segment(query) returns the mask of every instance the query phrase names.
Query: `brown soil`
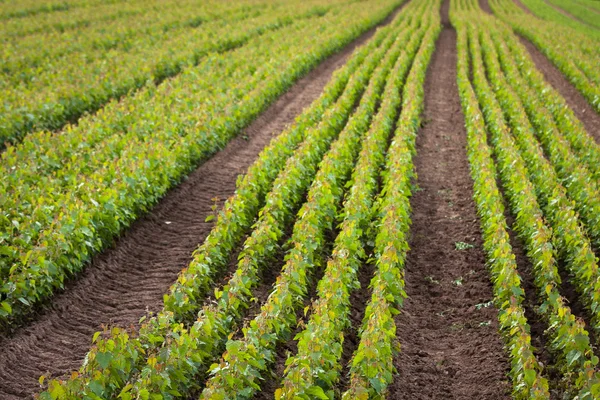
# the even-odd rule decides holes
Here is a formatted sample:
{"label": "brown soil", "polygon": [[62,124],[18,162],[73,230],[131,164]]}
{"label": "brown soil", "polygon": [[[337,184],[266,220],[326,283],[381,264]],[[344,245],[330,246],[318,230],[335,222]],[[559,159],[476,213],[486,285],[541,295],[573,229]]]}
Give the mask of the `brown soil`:
{"label": "brown soil", "polygon": [[[135,326],[141,317],[149,311],[157,312],[162,306],[162,298],[176,278],[179,271],[189,263],[192,253],[208,234],[213,224],[205,222],[205,218],[212,213],[213,198],[217,197],[222,201],[234,193],[236,177],[245,171],[266,144],[319,96],[334,70],[343,65],[353,50],[368,40],[374,32],[375,27],[361,36],[342,51],[328,59],[297,83],[246,130],[247,141],[241,135],[191,174],[186,181],[173,190],[146,216],[137,221],[116,243],[114,247],[97,256],[76,281],[70,283],[65,291],[57,296],[26,326],[16,331],[12,336],[0,338],[0,399],[30,398],[39,390],[38,377],[49,372],[53,376],[62,376],[79,367],[90,346],[92,334],[105,325]],[[388,23],[395,13],[383,22]]]}
{"label": "brown soil", "polygon": [[583,96],[568,80],[551,62],[546,56],[542,53],[530,42],[523,37],[519,37],[520,41],[529,53],[536,66],[543,74],[546,80],[565,100],[568,106],[572,109],[576,116],[583,124],[587,132],[595,139],[597,143],[600,143],[600,115],[592,107]]}
{"label": "brown soil", "polygon": [[[489,302],[493,297],[489,274],[486,268],[478,219],[472,197],[472,185],[466,153],[466,135],[456,81],[456,33],[450,26],[448,19],[449,0],[445,0],[442,10],[444,28],[437,43],[425,84],[425,124],[417,138],[417,153],[415,163],[418,175],[417,183],[419,188],[412,198],[413,220],[408,258],[406,265],[406,289],[408,297],[396,321],[401,349],[394,361],[398,373],[390,389],[390,399],[509,399],[511,387],[506,375],[510,367],[498,329],[497,311],[492,305],[476,307],[475,305]],[[465,242],[475,247],[463,250],[456,250],[455,242]]]}
{"label": "brown soil", "polygon": [[[350,382],[349,379],[350,365],[352,358],[360,343],[360,332],[367,305],[371,298],[371,291],[369,287],[370,282],[374,275],[375,270],[372,263],[365,263],[359,271],[358,276],[360,284],[360,288],[352,292],[351,296],[351,309],[349,317],[351,324],[350,328],[344,334],[343,351],[340,363],[342,367],[342,371],[340,375],[340,380],[337,386],[342,391],[348,387]],[[367,252],[367,254],[372,254],[372,252]]]}
{"label": "brown soil", "polygon": [[[525,299],[523,305],[525,311],[525,315],[530,326],[531,342],[535,349],[536,358],[545,366],[544,375],[549,380],[551,399],[556,400],[561,398],[559,385],[560,373],[552,366],[556,365],[556,360],[553,355],[548,349],[547,344],[547,337],[544,333],[548,326],[544,319],[536,310],[540,305],[540,301],[537,288],[535,284],[533,267],[528,257],[523,243],[512,228],[515,222],[515,217],[509,210],[509,205],[505,202],[505,216],[509,227],[508,231],[510,238],[510,242],[516,261],[519,274],[522,280],[522,286],[525,293]],[[498,187],[502,187],[500,182],[498,180]]]}
{"label": "brown soil", "polygon": [[489,4],[488,0],[479,0],[479,4],[481,9],[485,12],[491,15],[494,15],[492,10]]}
{"label": "brown soil", "polygon": [[[303,303],[303,307],[296,311],[296,317],[297,325],[287,338],[283,338],[283,342],[278,344],[275,351],[274,362],[268,373],[263,376],[264,380],[260,385],[262,389],[253,396],[253,400],[270,400],[274,398],[275,392],[281,385],[282,378],[285,376],[286,362],[289,357],[298,353],[297,340],[295,340],[296,335],[301,332],[309,321],[311,317],[313,305],[317,298],[318,294],[318,283],[323,278],[328,259],[333,250],[335,240],[340,231],[336,228],[326,232],[326,242],[321,253],[321,263],[312,273],[308,278],[308,287],[307,294]],[[282,261],[276,265],[281,265],[285,262]],[[305,307],[309,307],[305,315]],[[337,227],[340,221],[333,225]]]}

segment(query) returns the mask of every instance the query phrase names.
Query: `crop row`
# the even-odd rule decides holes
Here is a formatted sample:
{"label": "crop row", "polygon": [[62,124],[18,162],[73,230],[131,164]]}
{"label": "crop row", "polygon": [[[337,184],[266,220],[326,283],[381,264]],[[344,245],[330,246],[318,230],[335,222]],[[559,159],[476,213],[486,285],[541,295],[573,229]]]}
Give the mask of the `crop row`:
{"label": "crop row", "polygon": [[[243,4],[234,6],[209,2],[195,7],[189,0],[184,0],[179,7],[166,11],[151,2],[144,5],[137,1],[128,2],[124,4],[107,4],[100,6],[77,9],[77,12],[86,12],[88,18],[80,21],[76,12],[60,13],[52,16],[73,24],[72,28],[47,32],[48,27],[53,25],[52,18],[34,18],[30,21],[19,19],[8,20],[0,33],[0,38],[5,46],[3,50],[7,57],[1,60],[3,78],[23,79],[24,70],[28,67],[44,67],[44,62],[57,62],[62,57],[84,52],[90,57],[90,61],[103,57],[103,52],[98,50],[120,50],[127,48],[137,40],[145,38],[150,42],[158,39],[161,31],[166,39],[174,35],[178,30],[190,28],[222,19],[234,17],[244,10],[248,12],[247,6]],[[40,48],[38,43],[43,40],[54,42],[53,46]],[[256,3],[255,13],[260,14],[265,9]]]}
{"label": "crop row", "polygon": [[458,52],[457,77],[463,112],[465,116],[467,135],[467,153],[474,185],[474,198],[483,234],[484,246],[493,283],[495,302],[499,310],[500,327],[510,350],[511,371],[510,376],[513,382],[513,396],[518,399],[549,399],[548,382],[541,374],[542,368],[534,353],[531,343],[530,329],[523,306],[524,293],[514,256],[509,241],[502,197],[496,183],[496,173],[491,152],[486,142],[486,132],[483,117],[474,91],[469,81],[469,53],[467,37],[467,28],[465,23],[471,16],[462,10],[463,5],[458,5],[451,10],[451,20],[457,31],[457,46]]}
{"label": "crop row", "polygon": [[326,234],[333,229],[349,179],[362,145],[367,139],[365,134],[373,134],[368,129],[380,104],[383,90],[389,73],[406,43],[407,35],[399,35],[391,48],[376,68],[360,103],[322,163],[307,195],[307,200],[299,211],[290,241],[291,248],[285,257],[286,261],[270,295],[256,316],[243,330],[243,338],[228,341],[221,361],[210,368],[210,376],[200,398],[206,399],[227,398],[249,398],[260,389],[260,380],[264,379],[275,359],[275,349],[282,340],[290,339],[297,322],[297,313],[302,307],[308,292],[308,287],[325,255]]}
{"label": "crop row", "polygon": [[583,303],[587,305],[594,318],[593,327],[597,330],[599,306],[599,296],[600,278],[597,259],[593,253],[591,241],[586,234],[582,218],[576,211],[586,207],[588,199],[574,197],[572,193],[578,188],[573,185],[564,186],[552,164],[546,157],[541,145],[536,139],[534,126],[528,118],[523,105],[504,74],[497,58],[493,59],[489,51],[483,55],[492,86],[517,143],[521,154],[526,163],[529,178],[534,185],[540,206],[544,209],[544,214],[554,233],[557,252],[572,276],[572,280],[581,293]]}
{"label": "crop row", "polygon": [[[380,30],[369,44],[360,49],[327,87],[322,95],[298,120],[296,124],[272,142],[238,184],[236,194],[226,202],[211,233],[197,252],[189,268],[183,272],[165,300],[165,310],[142,327],[138,338],[130,338],[127,332],[116,329],[110,339],[95,338],[96,344],[88,356],[81,375],[67,384],[67,390],[75,396],[79,393],[89,394],[94,386],[100,385],[106,393],[111,393],[149,390],[169,393],[193,386],[193,379],[221,352],[229,331],[247,306],[260,269],[280,243],[277,234],[283,231],[281,221],[287,221],[296,208],[290,201],[299,199],[314,175],[316,166],[331,141],[343,126],[380,58],[393,41],[389,29],[398,30],[405,22],[398,18],[391,26]],[[241,258],[238,271],[225,288],[216,292],[217,304],[205,306],[189,330],[186,321],[192,320],[201,307],[203,298],[213,284],[213,278],[227,265],[234,249],[250,226],[261,204],[265,204],[261,212],[259,220],[242,251],[247,254],[248,262]],[[250,270],[254,279],[243,279],[241,272]],[[249,246],[254,246],[263,257],[252,255]],[[104,354],[110,354],[111,363],[103,364]],[[61,384],[53,382],[50,390],[60,390]]]}
{"label": "crop row", "polygon": [[529,40],[556,65],[559,69],[583,95],[596,111],[600,112],[600,75],[596,66],[599,62],[600,52],[596,44],[597,40],[551,22],[530,17],[510,0],[490,0],[490,5],[497,16],[511,26],[515,31]]}
{"label": "crop row", "polygon": [[[530,87],[520,74],[512,57],[501,57],[508,52],[500,52],[501,67],[506,77],[506,82],[511,85],[518,97],[534,129],[536,138],[542,145],[544,153],[553,165],[562,183],[567,189],[569,197],[575,202],[575,207],[585,225],[587,232],[593,243],[600,244],[600,193],[598,189],[598,183],[588,165],[598,168],[594,161],[582,155],[578,157],[572,150],[569,141],[564,137],[573,135],[571,130],[560,131],[557,127],[550,112],[542,101],[538,98],[536,89]],[[582,133],[588,137],[589,150],[595,150],[594,154],[598,155],[598,145],[584,132]],[[502,40],[496,42],[502,44]]]}
{"label": "crop row", "polygon": [[383,188],[375,208],[377,232],[374,251],[375,273],[370,283],[372,294],[367,306],[360,331],[360,342],[352,357],[350,368],[350,381],[348,390],[342,396],[343,400],[378,398],[385,398],[387,386],[392,382],[394,370],[393,364],[396,336],[396,327],[394,317],[402,306],[405,295],[404,288],[404,264],[407,252],[410,223],[410,198],[412,187],[411,180],[415,175],[412,159],[416,150],[415,140],[421,121],[424,99],[424,83],[427,70],[441,26],[438,12],[429,18],[429,27],[409,74],[402,95],[402,110],[399,117],[394,138],[389,150],[383,181]]}
{"label": "crop row", "polygon": [[591,25],[597,28],[600,28],[600,21],[594,13],[590,13],[590,9],[588,9],[585,5],[581,4],[576,1],[556,0],[549,0],[549,2],[566,11],[577,18],[581,20],[586,24]]}
{"label": "crop row", "polygon": [[[478,35],[486,37],[494,26],[479,19],[477,26],[488,27],[488,32],[476,29],[470,24],[469,35],[474,87],[485,116],[485,120],[493,147],[493,152],[498,164],[498,171],[512,212],[515,216],[514,228],[525,245],[527,255],[533,266],[534,281],[543,304],[539,308],[551,329],[546,331],[552,350],[556,353],[565,387],[571,390],[580,390],[580,398],[586,398],[598,390],[598,376],[594,369],[598,361],[592,350],[588,333],[582,320],[576,318],[559,292],[561,279],[559,274],[552,241],[552,232],[545,222],[542,211],[537,201],[534,186],[528,178],[526,166],[519,153],[502,114],[502,110],[487,82],[486,78]],[[488,37],[482,41],[488,46],[492,46]],[[487,51],[494,52],[493,47],[487,47]]]}
{"label": "crop row", "polygon": [[366,260],[365,246],[368,239],[369,226],[373,217],[372,206],[378,190],[378,181],[379,171],[384,164],[386,151],[395,126],[402,100],[402,88],[425,33],[430,25],[431,14],[437,14],[437,9],[430,4],[426,15],[420,17],[422,25],[418,33],[412,37],[405,50],[398,58],[385,87],[382,103],[364,140],[362,149],[351,180],[353,183],[344,202],[343,218],[332,255],[328,262],[323,276],[318,284],[318,298],[311,307],[312,312],[305,329],[296,336],[298,343],[298,353],[286,361],[287,366],[281,388],[276,391],[275,398],[292,399],[332,398],[342,367],[340,360],[343,348],[344,332],[349,326],[350,300],[351,292],[360,288],[358,277],[358,271]]}
{"label": "crop row", "polygon": [[[58,135],[44,134],[29,135],[24,143],[8,149],[2,156],[1,210],[0,224],[2,228],[0,270],[3,281],[0,291],[0,318],[5,323],[26,312],[31,304],[50,295],[55,287],[61,287],[65,278],[80,269],[93,253],[102,248],[138,215],[146,210],[192,168],[227,142],[296,80],[322,59],[383,18],[399,2],[390,1],[369,9],[353,5],[340,10],[337,28],[326,20],[299,21],[288,29],[271,32],[226,56],[216,54],[206,58],[198,67],[187,69],[177,78],[106,108],[101,113]],[[340,24],[346,25],[346,29],[338,29]]]}
{"label": "crop row", "polygon": [[[89,48],[73,54],[66,54],[54,60],[41,59],[32,66],[18,67],[18,72],[2,80],[4,112],[0,121],[0,143],[6,141],[17,142],[33,130],[55,130],[75,121],[86,112],[96,111],[112,99],[117,99],[133,90],[157,83],[180,72],[187,67],[196,65],[212,53],[224,53],[245,45],[252,39],[272,30],[284,28],[303,18],[321,18],[332,6],[325,7],[300,3],[278,8],[254,16],[243,8],[224,19],[210,21],[200,27],[189,26],[164,33],[159,25],[149,32],[127,40],[118,36],[106,38],[104,34],[93,35],[85,42]],[[15,51],[22,52],[20,43]],[[337,18],[337,12],[330,17]],[[37,52],[37,47],[30,52]],[[112,48],[118,45],[122,48]]]}
{"label": "crop row", "polygon": [[[1,60],[13,62],[13,55],[18,59],[23,56],[36,57],[29,51],[33,48],[34,40],[48,39],[54,42],[56,48],[38,48],[41,56],[50,56],[72,48],[77,50],[91,44],[89,38],[99,34],[105,38],[121,37],[127,40],[135,35],[152,32],[156,25],[166,33],[171,30],[201,24],[214,19],[225,18],[233,12],[244,10],[248,12],[259,10],[268,5],[260,0],[244,0],[233,5],[210,1],[199,4],[188,0],[178,2],[176,7],[167,7],[156,1],[143,2],[139,0],[125,2],[117,1],[96,2],[85,7],[77,7],[48,15],[34,15],[5,19],[0,30],[0,40],[11,48],[18,44],[22,44],[25,55],[11,54],[11,60]],[[127,20],[127,24],[122,20]]]}
{"label": "crop row", "polygon": [[[573,1],[563,0],[523,0],[524,6],[538,17],[570,28],[593,37],[600,37],[593,27],[588,25],[593,25],[598,23],[594,18],[593,14],[585,11],[585,9]],[[578,16],[581,21],[576,21]]]}

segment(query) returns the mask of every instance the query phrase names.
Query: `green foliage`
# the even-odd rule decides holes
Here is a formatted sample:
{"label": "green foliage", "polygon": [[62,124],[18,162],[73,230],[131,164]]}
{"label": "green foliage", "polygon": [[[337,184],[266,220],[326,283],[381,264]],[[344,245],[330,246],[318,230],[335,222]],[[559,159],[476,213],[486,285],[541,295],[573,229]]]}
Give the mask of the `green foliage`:
{"label": "green foliage", "polygon": [[[534,187],[528,177],[525,162],[521,157],[502,114],[502,110],[486,80],[482,55],[482,51],[476,29],[471,25],[469,32],[474,84],[479,101],[483,106],[484,113],[499,168],[498,172],[502,181],[513,212],[516,216],[515,228],[526,245],[527,254],[534,267],[535,282],[543,302],[540,308],[548,322],[550,329],[546,332],[551,336],[550,346],[557,355],[563,374],[564,385],[568,392],[578,391],[591,392],[599,383],[595,368],[596,360],[589,342],[588,334],[582,321],[576,319],[567,305],[567,301],[559,294],[560,279],[555,258],[552,232],[544,220],[542,211],[537,201]],[[498,48],[506,52],[506,48],[501,45],[516,40],[515,36],[504,36],[504,42],[498,41]],[[483,49],[493,54],[494,49],[491,45]],[[493,37],[496,30],[489,29]],[[489,66],[499,68],[499,64]]]}
{"label": "green foliage", "polygon": [[[312,313],[305,329],[296,336],[298,343],[298,353],[286,361],[287,366],[281,388],[276,391],[275,397],[279,399],[293,399],[332,398],[342,366],[339,362],[343,349],[344,331],[350,326],[350,291],[359,289],[358,270],[366,260],[365,245],[368,239],[369,224],[373,216],[372,207],[378,186],[377,178],[385,160],[386,149],[401,105],[401,94],[405,79],[429,23],[427,15],[437,10],[429,3],[423,3],[427,6],[428,14],[416,14],[411,25],[396,40],[400,43],[407,43],[404,49],[399,48],[388,55],[382,63],[384,70],[388,70],[395,64],[387,81],[382,97],[382,103],[364,140],[361,152],[351,180],[352,184],[344,202],[343,219],[333,252],[318,286],[318,298],[311,307]],[[410,7],[406,11],[411,18]]]}
{"label": "green foliage", "polygon": [[[0,70],[4,72],[0,84],[3,91],[3,112],[0,118],[0,146],[5,142],[18,143],[27,133],[43,130],[56,130],[76,121],[87,113],[96,111],[112,100],[150,85],[159,83],[202,61],[207,56],[231,51],[246,44],[252,39],[269,31],[283,28],[299,20],[321,18],[322,14],[314,12],[312,5],[299,2],[290,7],[269,7],[263,14],[260,6],[256,8],[257,13],[249,13],[244,5],[210,2],[200,5],[191,2],[171,8],[166,12],[151,7],[139,10],[142,15],[138,19],[120,18],[110,26],[101,25],[92,29],[50,36],[38,35],[33,38],[12,39],[4,50],[6,56],[0,65]],[[207,13],[202,29],[193,29],[199,17],[188,18],[190,13]],[[40,47],[42,41],[54,45]]]}
{"label": "green foliage", "polygon": [[499,316],[500,327],[510,351],[511,371],[510,375],[513,382],[513,396],[518,399],[550,399],[547,379],[542,376],[542,367],[534,354],[531,342],[530,330],[523,307],[524,292],[521,286],[521,280],[510,244],[504,212],[503,200],[496,183],[496,172],[491,151],[486,142],[486,132],[482,113],[469,79],[468,21],[474,18],[476,14],[465,10],[462,5],[454,5],[451,11],[451,19],[458,36],[458,74],[457,78],[463,111],[465,115],[467,134],[467,150],[474,186],[474,198],[480,220],[484,241],[484,249],[488,257],[488,263],[494,287],[495,302],[500,311]]}
{"label": "green foliage", "polygon": [[412,161],[415,151],[415,140],[420,124],[420,116],[423,108],[424,82],[427,69],[441,26],[438,12],[439,2],[432,2],[433,9],[427,20],[427,31],[416,56],[402,92],[402,106],[393,141],[389,149],[383,181],[383,186],[378,202],[375,206],[377,232],[375,242],[375,274],[370,284],[372,295],[366,309],[360,333],[360,343],[352,358],[350,370],[350,388],[342,394],[342,399],[355,399],[384,398],[387,387],[393,379],[393,354],[396,350],[395,338],[396,334],[396,326],[393,318],[401,306],[406,295],[404,291],[404,264],[408,246],[408,239],[410,224],[410,198],[412,187],[411,181],[415,173]]}
{"label": "green foliage", "polygon": [[[597,45],[598,31],[588,28],[588,34],[580,33],[573,29],[553,22],[531,17],[510,0],[490,0],[489,4],[496,15],[510,26],[516,32],[522,35],[529,40],[556,65],[559,69],[582,94],[596,111],[600,112],[600,74],[597,66],[600,59],[600,50]],[[586,27],[576,21],[571,21],[579,27]],[[563,18],[569,18],[550,8],[553,12],[558,13]],[[527,0],[532,1],[541,2],[541,0]],[[592,36],[587,35],[592,32]]]}
{"label": "green foliage", "polygon": [[[195,380],[221,352],[231,330],[249,303],[249,292],[256,284],[256,272],[276,246],[283,222],[289,219],[295,208],[290,202],[296,202],[312,179],[317,164],[331,141],[343,125],[352,106],[364,89],[365,81],[377,63],[372,53],[388,37],[390,27],[381,30],[368,44],[359,49],[344,67],[335,73],[334,78],[319,99],[297,119],[296,123],[279,136],[264,150],[245,176],[238,181],[236,192],[219,213],[215,226],[201,247],[197,250],[190,266],[181,273],[177,282],[165,298],[165,309],[144,323],[138,337],[132,338],[122,331],[117,332],[116,337],[100,338],[100,343],[92,348],[80,373],[67,382],[51,381],[50,389],[58,387],[66,392],[69,398],[82,398],[101,388],[104,397],[119,395],[123,399],[159,392],[168,398],[195,388]],[[234,249],[251,226],[261,206],[266,204],[249,242],[262,256],[258,257],[246,247],[246,256],[240,260],[240,269],[225,289],[216,291],[217,304],[202,307],[203,299],[214,284],[213,278],[226,267]],[[395,4],[389,3],[375,9],[361,11],[362,19],[347,19],[347,25],[353,29],[340,33],[334,26],[318,45],[322,56],[336,49],[387,15]],[[104,345],[106,340],[118,343],[112,351],[128,360],[130,367],[122,369],[125,379],[116,379],[111,372],[117,365],[100,366],[95,357]],[[304,63],[298,64],[295,68],[307,68],[306,63],[319,55],[308,52]],[[358,18],[355,9],[348,9],[346,14]],[[253,279],[243,274],[253,270]],[[388,38],[386,47],[392,42]],[[280,46],[284,42],[275,40]]]}
{"label": "green foliage", "polygon": [[[387,77],[404,43],[391,33],[401,29],[397,28],[389,33],[384,45],[371,54],[362,74],[355,75],[358,90],[365,91],[358,106],[323,161],[309,191],[307,199],[298,214],[291,240],[292,248],[286,256],[286,262],[271,294],[259,313],[243,330],[244,334],[242,339],[228,341],[227,349],[220,362],[211,368],[211,376],[200,398],[249,398],[260,389],[259,381],[274,360],[274,353],[277,343],[290,336],[296,321],[295,311],[302,307],[302,300],[307,294],[308,282],[315,268],[322,263],[321,255],[325,241],[325,233],[332,228],[348,181],[360,149],[365,142],[365,135],[380,101]],[[340,104],[341,108],[328,115],[323,119],[345,123],[345,119],[338,114],[343,110],[352,111],[355,101]],[[307,388],[309,397],[326,395],[321,388]]]}

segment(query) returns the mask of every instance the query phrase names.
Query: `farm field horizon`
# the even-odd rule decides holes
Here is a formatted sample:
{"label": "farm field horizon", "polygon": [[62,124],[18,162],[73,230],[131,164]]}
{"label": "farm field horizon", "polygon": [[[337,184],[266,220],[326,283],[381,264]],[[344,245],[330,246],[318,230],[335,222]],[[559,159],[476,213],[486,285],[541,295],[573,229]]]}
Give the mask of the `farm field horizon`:
{"label": "farm field horizon", "polygon": [[0,0],[1,84],[0,145],[0,399],[216,399],[600,399],[600,82],[600,0],[110,0]]}

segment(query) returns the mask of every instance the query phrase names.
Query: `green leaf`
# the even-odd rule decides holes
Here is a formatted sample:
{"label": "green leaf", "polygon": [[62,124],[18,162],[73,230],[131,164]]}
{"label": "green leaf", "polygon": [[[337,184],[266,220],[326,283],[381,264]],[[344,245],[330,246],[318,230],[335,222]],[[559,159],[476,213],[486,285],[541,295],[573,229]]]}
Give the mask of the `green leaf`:
{"label": "green leaf", "polygon": [[320,399],[325,400],[329,400],[329,398],[325,393],[321,387],[317,386],[312,386],[307,390],[307,394],[309,394],[315,396]]}
{"label": "green leaf", "polygon": [[106,352],[101,352],[96,354],[96,359],[101,368],[106,369],[110,363],[112,359],[112,353]]}

